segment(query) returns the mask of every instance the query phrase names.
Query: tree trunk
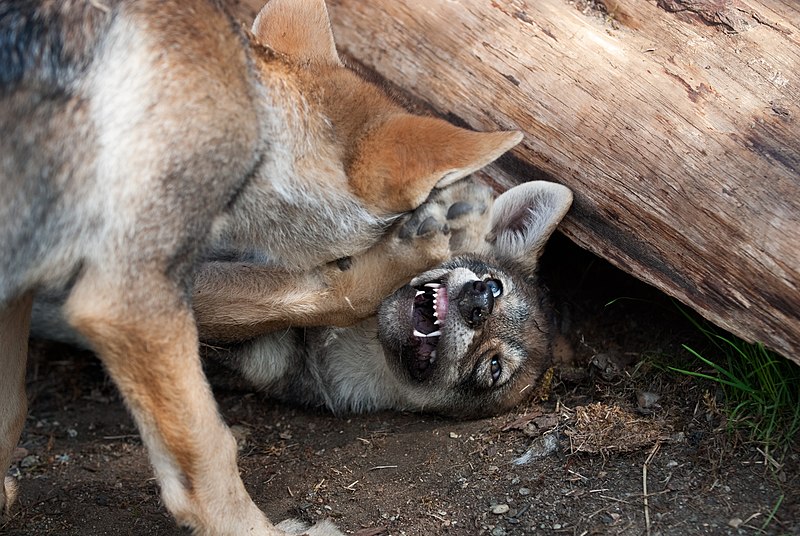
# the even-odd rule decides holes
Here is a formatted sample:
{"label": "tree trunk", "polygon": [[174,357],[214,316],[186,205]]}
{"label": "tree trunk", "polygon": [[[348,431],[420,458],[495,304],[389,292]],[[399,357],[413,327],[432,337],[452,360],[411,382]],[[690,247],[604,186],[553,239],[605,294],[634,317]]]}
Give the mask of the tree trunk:
{"label": "tree trunk", "polygon": [[583,0],[328,0],[339,49],[413,99],[427,103],[438,114],[480,130],[519,129],[527,133],[522,145],[487,172],[503,187],[538,178],[557,181],[573,188],[576,203],[561,228],[572,240],[686,304],[716,324],[749,341],[761,341],[800,364],[800,104],[800,4],[793,0],[607,0],[603,2]]}

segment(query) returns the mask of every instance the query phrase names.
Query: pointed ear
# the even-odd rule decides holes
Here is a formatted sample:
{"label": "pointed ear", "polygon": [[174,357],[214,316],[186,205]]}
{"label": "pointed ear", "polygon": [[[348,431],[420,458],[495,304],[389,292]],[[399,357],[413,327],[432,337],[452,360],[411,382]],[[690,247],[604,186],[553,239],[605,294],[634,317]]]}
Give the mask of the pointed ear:
{"label": "pointed ear", "polygon": [[324,0],[270,0],[261,10],[253,22],[252,32],[259,42],[272,48],[276,51],[287,55],[300,63],[311,63],[341,66],[341,61],[336,50],[328,12]]}
{"label": "pointed ear", "polygon": [[516,186],[506,191],[497,198],[492,208],[490,219],[490,230],[487,240],[490,245],[490,250],[498,259],[514,261],[530,271],[534,271],[547,241],[569,209],[573,200],[572,192],[564,185],[543,181],[533,181]]}
{"label": "pointed ear", "polygon": [[516,131],[482,133],[460,128],[440,119],[403,114],[397,114],[370,132],[359,142],[356,155],[348,168],[351,190],[370,207],[382,214],[398,213],[413,210],[425,201],[434,187],[444,187],[489,164],[521,141],[523,137],[521,133]]}

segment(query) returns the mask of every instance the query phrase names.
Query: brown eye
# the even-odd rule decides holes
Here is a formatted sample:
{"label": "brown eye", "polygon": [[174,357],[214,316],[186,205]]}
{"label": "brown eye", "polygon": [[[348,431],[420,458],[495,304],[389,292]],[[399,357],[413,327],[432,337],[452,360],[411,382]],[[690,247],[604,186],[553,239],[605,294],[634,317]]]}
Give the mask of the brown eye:
{"label": "brown eye", "polygon": [[493,384],[497,382],[501,375],[502,371],[502,367],[500,361],[500,355],[496,355],[492,357],[490,365],[490,372],[492,379]]}

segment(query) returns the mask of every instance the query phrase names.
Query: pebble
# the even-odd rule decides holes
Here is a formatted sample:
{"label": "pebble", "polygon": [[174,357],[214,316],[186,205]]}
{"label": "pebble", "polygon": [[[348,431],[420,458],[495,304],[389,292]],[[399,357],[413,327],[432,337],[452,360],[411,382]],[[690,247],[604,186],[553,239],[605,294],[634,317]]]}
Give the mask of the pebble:
{"label": "pebble", "polygon": [[737,529],[743,524],[743,520],[740,518],[733,518],[728,521],[728,525],[733,528]]}
{"label": "pebble", "polygon": [[546,434],[533,441],[529,449],[521,456],[511,462],[515,465],[523,465],[535,460],[543,458],[557,451],[558,449],[558,440],[555,434]]}
{"label": "pebble", "polygon": [[497,526],[491,531],[492,536],[506,536],[506,530],[502,527]]}
{"label": "pebble", "polygon": [[523,487],[519,489],[519,493],[520,495],[525,496],[529,495],[531,492],[532,491],[528,488]]}
{"label": "pebble", "polygon": [[491,512],[496,515],[501,515],[507,513],[510,509],[509,505],[505,504],[497,504],[492,507]]}
{"label": "pebble", "polygon": [[23,468],[29,468],[38,465],[40,461],[38,455],[29,455],[24,457],[21,461],[19,465]]}
{"label": "pebble", "polygon": [[638,406],[642,409],[646,409],[650,408],[656,404],[660,400],[661,396],[660,394],[644,391],[640,391],[636,394]]}

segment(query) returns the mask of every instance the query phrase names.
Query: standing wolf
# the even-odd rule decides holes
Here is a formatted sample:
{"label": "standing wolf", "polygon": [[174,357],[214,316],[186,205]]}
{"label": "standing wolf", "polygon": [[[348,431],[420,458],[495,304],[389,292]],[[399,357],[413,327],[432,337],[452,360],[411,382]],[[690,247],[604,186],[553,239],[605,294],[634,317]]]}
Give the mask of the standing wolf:
{"label": "standing wolf", "polygon": [[[66,294],[65,317],[97,352],[133,414],[161,486],[164,503],[178,521],[202,534],[280,534],[247,495],[237,471],[235,441],[219,416],[199,362],[197,332],[188,291],[197,257],[209,250],[265,260],[298,271],[366,251],[395,216],[418,206],[435,186],[450,184],[493,160],[521,140],[520,133],[477,134],[434,119],[411,116],[343,65],[336,52],[323,0],[273,0],[262,9],[248,34],[213,0],[163,0],[39,1],[7,0],[0,3],[0,244],[0,471],[5,472],[26,415],[24,383],[29,312],[34,292],[58,290]],[[310,298],[283,294],[288,313],[302,318]],[[339,322],[355,321],[359,313],[348,315],[345,301],[325,306]],[[11,504],[13,485],[7,478],[0,494],[0,512]],[[350,283],[333,275],[326,280],[337,297],[336,285]],[[365,283],[362,290],[371,295],[385,293]]]}

